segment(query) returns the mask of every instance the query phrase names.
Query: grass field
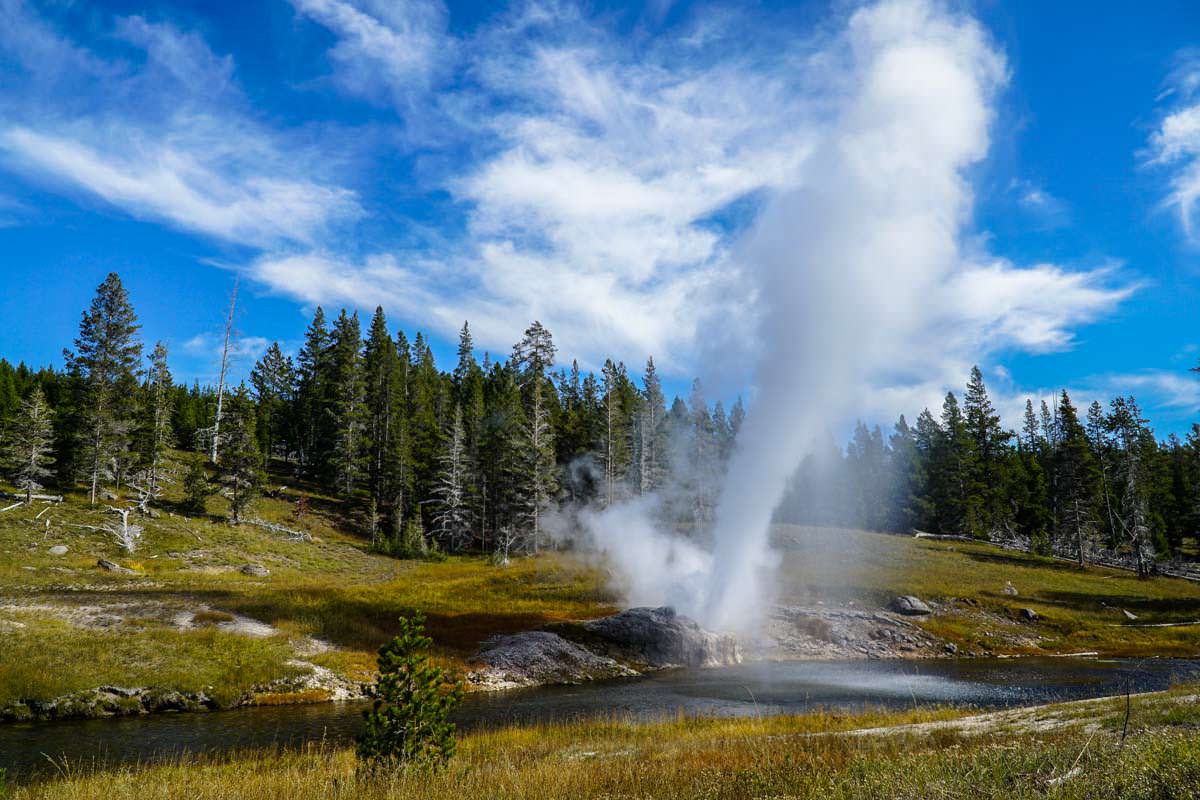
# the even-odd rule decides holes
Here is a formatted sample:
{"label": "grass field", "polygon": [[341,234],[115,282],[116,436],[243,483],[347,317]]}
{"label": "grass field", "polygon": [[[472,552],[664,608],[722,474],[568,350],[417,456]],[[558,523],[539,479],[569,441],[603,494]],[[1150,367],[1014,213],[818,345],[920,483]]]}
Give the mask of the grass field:
{"label": "grass field", "polygon": [[[437,562],[402,561],[369,552],[366,541],[347,526],[335,502],[307,493],[309,511],[299,518],[293,512],[301,490],[288,488],[279,496],[259,499],[252,515],[310,533],[312,541],[292,541],[284,534],[251,525],[228,526],[219,499],[210,500],[210,515],[192,518],[176,511],[140,522],[146,529],[136,554],[124,554],[104,533],[81,526],[102,526],[106,514],[75,495],[61,505],[22,507],[0,514],[0,698],[0,706],[20,698],[43,699],[104,684],[130,686],[153,685],[188,691],[206,690],[220,701],[230,701],[255,684],[297,672],[296,656],[355,678],[370,677],[376,649],[393,634],[398,617],[418,609],[426,613],[438,660],[455,670],[488,634],[523,630],[550,622],[599,616],[612,611],[615,598],[604,588],[600,574],[564,555],[549,554],[500,568],[481,557],[453,557]],[[220,624],[230,617],[266,624],[249,637]],[[135,570],[131,575],[107,572],[96,566],[101,557]],[[271,575],[257,578],[239,571],[246,564],[264,565]],[[69,548],[64,556],[49,553],[56,544]]]}
{"label": "grass field", "polygon": [[[457,756],[441,775],[410,771],[369,780],[357,775],[352,751],[317,747],[298,753],[262,752],[220,760],[194,758],[163,766],[100,772],[65,768],[62,779],[12,791],[13,800],[144,800],[160,798],[275,800],[343,798],[394,799],[472,798],[562,800],[593,798],[871,798],[1074,798],[1159,800],[1200,796],[1200,708],[1192,686],[1171,693],[1134,698],[1126,725],[1123,700],[1049,708],[977,719],[952,711],[813,715],[735,720],[681,720],[642,725],[611,721],[523,727],[464,736]],[[845,733],[866,727],[877,730],[860,735]]]}
{"label": "grass field", "polygon": [[[454,557],[438,562],[400,561],[372,553],[331,499],[306,492],[308,512],[296,517],[296,501],[306,487],[295,484],[257,502],[252,515],[311,533],[312,541],[297,541],[261,527],[226,525],[222,501],[214,497],[204,517],[185,516],[167,500],[168,513],[143,521],[147,531],[136,554],[123,554],[97,527],[105,513],[73,495],[63,505],[20,507],[0,516],[0,706],[20,698],[44,699],[105,684],[206,691],[222,703],[231,702],[252,686],[309,669],[303,661],[361,680],[370,676],[376,649],[392,635],[397,617],[418,608],[427,615],[437,660],[456,671],[485,636],[610,613],[618,603],[601,573],[566,554],[545,554],[498,567],[483,557]],[[931,541],[849,531],[781,527],[776,537],[784,555],[780,569],[782,602],[850,603],[877,608],[895,594],[915,594],[935,603],[939,613],[921,624],[970,653],[1049,653],[1088,650],[1127,655],[1200,655],[1200,627],[1130,628],[1120,609],[1137,614],[1137,624],[1200,620],[1200,586],[1173,579],[1137,580],[1132,574],[1101,569],[1080,570],[1069,564],[969,543]],[[136,570],[131,574],[106,573],[95,565],[102,557]],[[271,575],[257,578],[239,571],[246,564],[263,565]],[[1034,623],[1020,622],[1018,611],[1031,607],[1042,617]],[[1020,591],[1016,598],[1002,593],[1008,581]],[[69,548],[64,556],[48,552],[56,544]]]}
{"label": "grass field", "polygon": [[[851,602],[879,608],[897,594],[913,594],[938,604],[938,613],[920,625],[974,653],[1025,654],[1097,651],[1105,655],[1148,656],[1200,656],[1200,626],[1140,627],[1146,625],[1200,621],[1200,584],[1160,577],[1141,581],[1132,572],[1092,567],[1081,569],[1074,564],[1040,556],[1001,550],[987,544],[912,538],[832,529],[815,529],[779,526],[775,540],[785,552],[781,582],[784,602]],[[1032,608],[1041,618],[1032,624],[1021,621],[1020,609]],[[1004,593],[1009,583],[1018,593],[1015,597]],[[1128,621],[1124,609],[1138,617]]]}

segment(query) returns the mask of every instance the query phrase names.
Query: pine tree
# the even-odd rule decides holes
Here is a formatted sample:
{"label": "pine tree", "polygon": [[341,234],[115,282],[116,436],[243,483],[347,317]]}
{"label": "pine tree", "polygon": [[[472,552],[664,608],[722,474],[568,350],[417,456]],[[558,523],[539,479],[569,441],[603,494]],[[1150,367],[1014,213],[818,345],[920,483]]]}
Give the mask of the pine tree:
{"label": "pine tree", "polygon": [[140,506],[144,513],[146,504],[161,497],[164,468],[163,463],[167,448],[172,444],[171,407],[173,383],[167,360],[168,352],[162,341],[156,343],[149,360],[150,364],[146,374],[145,400],[141,427],[138,433],[139,489],[141,493]]}
{"label": "pine tree", "polygon": [[53,448],[53,412],[47,403],[41,387],[35,386],[28,397],[21,404],[14,420],[8,449],[14,486],[26,493],[26,503],[32,503],[32,494],[42,488],[42,481],[51,474],[50,466],[54,463]]}
{"label": "pine tree", "polygon": [[1057,412],[1057,433],[1054,440],[1058,443],[1054,458],[1055,478],[1053,487],[1059,540],[1069,539],[1073,542],[1078,560],[1081,566],[1086,562],[1086,549],[1094,523],[1093,512],[1095,497],[1094,464],[1085,429],[1079,421],[1076,409],[1071,402],[1067,392],[1063,390]]}
{"label": "pine tree", "polygon": [[1013,435],[1004,429],[987,393],[981,370],[976,365],[971,371],[963,406],[965,426],[972,445],[971,471],[969,492],[978,510],[973,534],[986,537],[993,529],[1005,527],[1009,514],[1003,503],[1003,490],[1005,483],[1004,467],[1007,461],[1009,442]]}
{"label": "pine tree", "polygon": [[1033,407],[1032,400],[1027,398],[1025,406],[1022,434],[1019,441],[1020,445],[1026,452],[1037,455],[1040,451],[1041,439],[1038,420]]}
{"label": "pine tree", "polygon": [[924,489],[924,472],[916,442],[916,436],[902,413],[896,423],[893,432],[889,438],[888,457],[890,496],[885,504],[888,516],[886,526],[889,530],[908,533],[918,525],[920,517],[919,498]]}
{"label": "pine tree", "polygon": [[465,437],[464,488],[469,515],[477,529],[478,539],[486,547],[485,521],[486,501],[484,489],[485,479],[481,462],[486,409],[484,389],[484,375],[474,355],[474,343],[468,325],[465,321],[459,336],[458,357],[453,376],[456,403],[461,414]]}
{"label": "pine tree", "polygon": [[471,523],[466,484],[467,478],[467,454],[465,430],[463,425],[461,409],[456,405],[453,418],[446,435],[445,451],[442,456],[442,470],[434,493],[440,503],[435,518],[439,540],[445,550],[452,552],[462,551],[470,542]]}
{"label": "pine tree", "polygon": [[610,359],[605,362],[602,374],[604,426],[603,438],[600,443],[604,472],[604,498],[606,506],[614,503],[622,493],[622,489],[630,463],[630,440],[627,422],[631,414],[628,408],[630,398],[628,380],[623,364],[616,364]]}
{"label": "pine tree", "polygon": [[289,408],[293,401],[293,393],[296,380],[296,370],[290,357],[285,356],[277,342],[273,342],[251,371],[250,379],[254,392],[257,413],[256,428],[261,447],[268,458],[281,455],[286,458],[290,453],[289,445],[295,436],[289,424]]}
{"label": "pine tree", "polygon": [[668,460],[665,419],[666,413],[665,399],[653,359],[649,358],[643,376],[642,398],[636,424],[637,442],[637,489],[640,494],[647,494],[657,490],[665,484]]}
{"label": "pine tree", "polygon": [[189,460],[188,469],[183,478],[183,486],[184,496],[183,507],[191,513],[202,514],[206,512],[207,498],[212,495],[213,489],[208,477],[205,459],[198,454],[194,454]]}
{"label": "pine tree", "polygon": [[135,413],[136,377],[141,356],[141,345],[135,313],[117,273],[110,273],[100,285],[88,310],[83,314],[74,352],[64,352],[67,368],[75,388],[78,419],[74,425],[80,454],[79,465],[89,487],[90,503],[95,503],[103,481],[111,477],[119,483],[130,449],[130,437]]}
{"label": "pine tree", "polygon": [[261,489],[262,475],[261,470],[262,460],[255,433],[255,418],[251,400],[243,386],[230,397],[224,417],[227,431],[222,435],[223,441],[219,455],[220,459],[219,468],[225,496],[228,500],[230,509],[230,523],[235,526],[241,523],[249,506],[258,495]]}
{"label": "pine tree", "polygon": [[424,633],[424,617],[418,613],[409,618],[401,618],[397,637],[379,649],[378,666],[379,678],[369,692],[373,699],[372,708],[364,712],[366,723],[358,739],[357,755],[368,771],[387,771],[414,766],[436,769],[443,767],[455,751],[454,725],[447,721],[450,713],[463,699],[463,689],[460,683],[452,683],[448,675],[429,660],[428,652],[432,642]]}
{"label": "pine tree", "polygon": [[525,400],[527,423],[525,429],[523,491],[527,513],[531,526],[531,545],[534,552],[540,549],[542,511],[553,496],[557,487],[554,443],[547,397],[548,388],[547,372],[553,365],[556,349],[549,330],[536,320],[526,330],[522,339],[513,347],[512,366],[517,369]]}
{"label": "pine tree", "polygon": [[1155,554],[1153,529],[1149,506],[1152,478],[1153,459],[1157,452],[1157,447],[1149,427],[1133,397],[1119,398],[1112,400],[1106,426],[1113,439],[1116,449],[1113,487],[1115,512],[1114,517],[1135,561],[1139,577],[1147,577]]}
{"label": "pine tree", "polygon": [[319,305],[305,334],[305,341],[298,355],[297,372],[296,409],[297,448],[301,469],[308,477],[319,478],[325,477],[331,438],[328,434],[330,420],[327,383],[328,379],[331,340],[323,310]]}
{"label": "pine tree", "polygon": [[330,348],[328,385],[330,400],[328,410],[331,418],[329,425],[333,435],[331,461],[333,481],[339,495],[347,502],[352,499],[363,473],[365,449],[364,431],[366,416],[364,397],[364,378],[360,353],[361,333],[357,312],[349,315],[342,309],[333,329]]}
{"label": "pine tree", "polygon": [[687,406],[689,427],[687,461],[691,479],[685,482],[690,497],[692,509],[691,523],[699,528],[711,523],[717,499],[720,469],[718,448],[712,419],[700,380],[695,379]]}

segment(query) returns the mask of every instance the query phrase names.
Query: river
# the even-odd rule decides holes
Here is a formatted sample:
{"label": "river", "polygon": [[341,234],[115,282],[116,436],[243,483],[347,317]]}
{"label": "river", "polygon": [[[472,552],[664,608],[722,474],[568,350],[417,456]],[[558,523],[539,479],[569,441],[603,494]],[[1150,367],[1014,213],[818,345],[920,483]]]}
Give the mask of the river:
{"label": "river", "polygon": [[[950,705],[990,709],[1163,689],[1178,680],[1200,678],[1200,660],[1055,658],[965,659],[920,661],[849,661],[757,663],[721,668],[667,671],[632,680],[469,695],[455,717],[461,729],[600,716],[647,720],[682,713],[693,716],[733,716],[800,713],[817,708],[857,709],[866,706],[902,707]],[[147,763],[187,752],[224,752],[273,746],[293,747],[320,740],[340,745],[351,741],[361,726],[362,703],[326,703],[311,705],[248,708],[207,714],[167,714],[117,719],[0,725],[0,768],[7,769],[9,780],[20,781],[55,774],[53,759],[77,765]]]}

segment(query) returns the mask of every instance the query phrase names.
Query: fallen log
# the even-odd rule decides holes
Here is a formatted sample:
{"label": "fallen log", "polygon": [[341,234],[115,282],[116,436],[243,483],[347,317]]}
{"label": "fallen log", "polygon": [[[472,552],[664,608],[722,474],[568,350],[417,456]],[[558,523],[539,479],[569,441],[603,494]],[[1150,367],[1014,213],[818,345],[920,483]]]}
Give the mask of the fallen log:
{"label": "fallen log", "polygon": [[[46,501],[56,503],[61,503],[64,499],[62,495],[32,494],[29,499],[37,501]],[[23,502],[27,499],[27,495],[23,492],[19,493],[0,491],[0,498],[13,499],[17,499]]]}
{"label": "fallen log", "polygon": [[254,525],[274,532],[287,534],[290,541],[311,541],[312,537],[307,532],[291,529],[279,524],[266,521],[259,518],[253,518],[245,521],[248,524]]}

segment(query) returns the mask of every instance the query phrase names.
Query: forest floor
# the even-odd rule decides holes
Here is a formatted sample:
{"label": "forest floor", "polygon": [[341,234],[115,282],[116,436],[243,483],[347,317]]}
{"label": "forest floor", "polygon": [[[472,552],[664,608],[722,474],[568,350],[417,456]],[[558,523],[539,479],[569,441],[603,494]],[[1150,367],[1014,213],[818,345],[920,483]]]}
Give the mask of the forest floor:
{"label": "forest floor", "polygon": [[319,745],[296,752],[274,750],[219,756],[183,756],[173,763],[106,770],[65,766],[60,778],[11,790],[14,800],[145,800],[186,797],[190,800],[325,798],[469,798],[575,800],[590,798],[871,798],[1087,798],[1095,800],[1158,800],[1200,797],[1200,709],[1195,686],[1181,686],[1167,692],[974,715],[954,710],[840,713],[737,719],[681,719],[641,724],[607,720],[524,726],[470,733],[460,737],[457,755],[443,772],[407,771],[369,777],[357,772],[353,750]]}
{"label": "forest floor", "polygon": [[[484,557],[453,557],[437,562],[401,561],[370,552],[365,539],[347,525],[338,503],[286,478],[273,474],[270,495],[257,502],[250,516],[308,534],[304,541],[258,525],[228,526],[222,499],[212,498],[206,516],[184,515],[169,495],[157,517],[137,521],[146,528],[136,554],[124,554],[99,527],[114,517],[76,493],[61,504],[22,506],[0,514],[0,709],[22,699],[45,700],[102,686],[161,688],[203,694],[219,707],[255,698],[261,703],[329,699],[339,691],[335,683],[306,680],[316,673],[356,681],[370,679],[376,649],[392,636],[398,617],[417,609],[425,613],[437,660],[460,675],[480,641],[490,636],[613,613],[618,601],[602,572],[562,552],[517,559],[501,568]],[[808,610],[815,620],[830,611],[880,611],[894,595],[913,594],[929,603],[935,614],[911,620],[933,644],[910,652],[912,656],[944,654],[943,644],[953,644],[959,655],[1059,654],[1093,650],[1106,655],[1200,656],[1200,627],[1138,627],[1200,620],[1200,585],[1164,578],[1140,581],[1127,572],[1089,568],[971,543],[922,540],[852,531],[779,526],[775,540],[782,553],[779,605]],[[818,621],[802,626],[813,648],[810,657],[862,656],[852,648],[832,649],[827,627]],[[97,565],[102,558],[127,570],[110,572]],[[1021,618],[1024,607],[1038,613],[1034,622]],[[307,511],[295,514],[300,495],[306,498]]]}

